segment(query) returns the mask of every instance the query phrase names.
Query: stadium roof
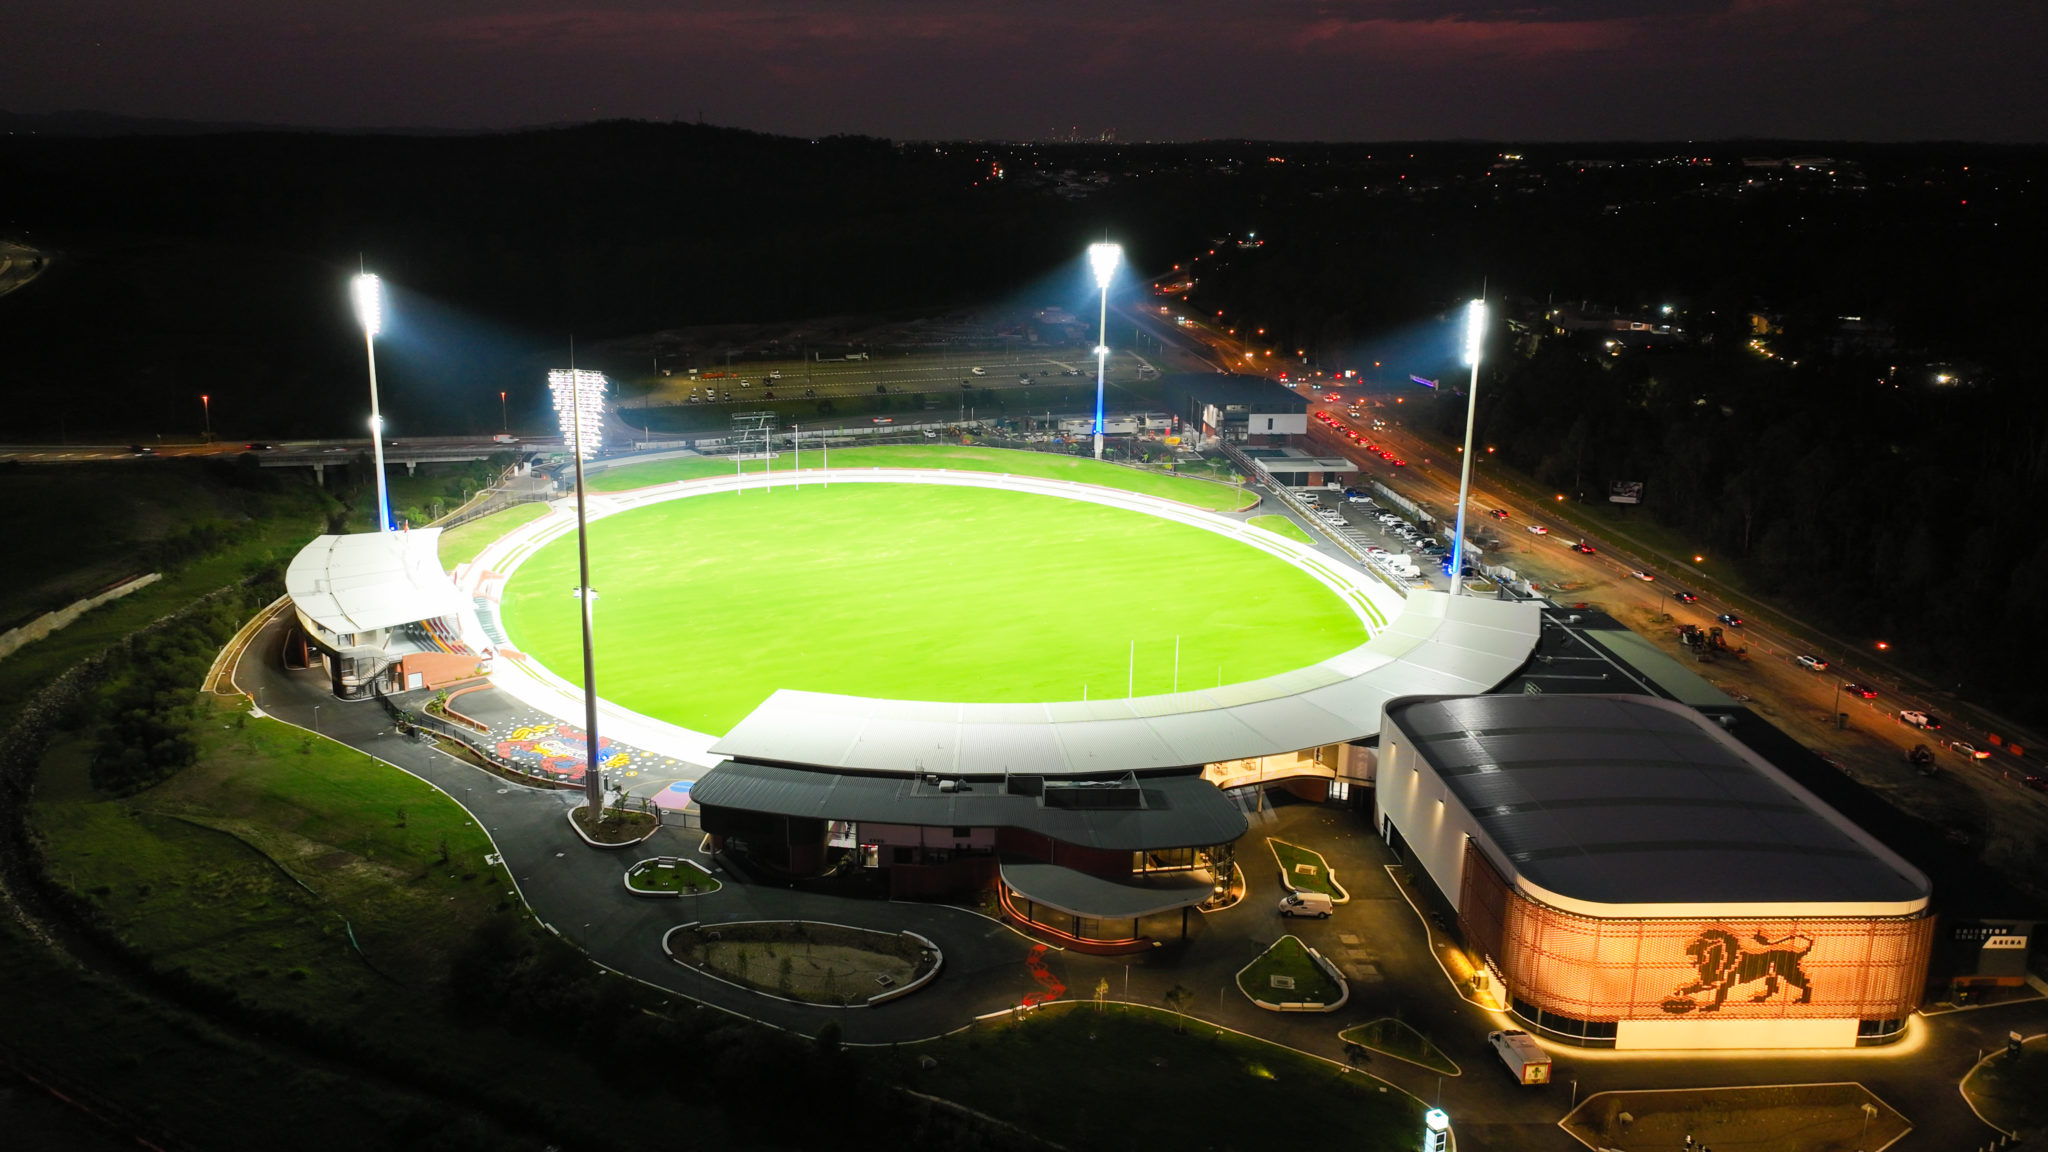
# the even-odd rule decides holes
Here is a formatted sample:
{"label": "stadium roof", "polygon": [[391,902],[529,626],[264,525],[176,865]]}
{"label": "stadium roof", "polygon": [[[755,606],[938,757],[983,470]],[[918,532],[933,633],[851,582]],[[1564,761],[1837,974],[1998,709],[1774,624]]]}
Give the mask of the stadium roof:
{"label": "stadium roof", "polygon": [[286,591],[300,612],[324,629],[337,634],[353,634],[457,614],[468,604],[440,564],[437,551],[440,528],[318,536],[294,557],[285,575]]}
{"label": "stadium roof", "polygon": [[1460,694],[1489,691],[1521,666],[1536,641],[1541,621],[1536,605],[1416,591],[1389,625],[1365,644],[1317,664],[1263,679],[1190,692],[1134,698],[1018,704],[909,701],[779,690],[712,747],[711,751],[740,759],[868,772],[995,776],[1011,773],[1070,775],[1185,766],[1273,754],[1357,739],[1377,731],[1383,706],[1395,697],[1428,693]]}
{"label": "stadium roof", "polygon": [[1640,696],[1541,694],[1396,701],[1387,715],[1480,826],[1495,864],[1567,911],[1577,902],[1595,905],[1837,904],[1888,907],[1888,914],[1909,914],[1925,907],[1930,887],[1925,876],[1699,713],[1678,703]]}
{"label": "stadium roof", "polygon": [[691,802],[700,808],[726,808],[800,818],[942,827],[1007,827],[1029,830],[1067,844],[1116,851],[1208,846],[1235,841],[1248,827],[1244,813],[1212,785],[1193,774],[1144,778],[1131,787],[1128,807],[1072,807],[1056,803],[1055,788],[1033,795],[1017,781],[968,781],[943,789],[937,779],[924,776],[865,776],[735,761],[717,766],[692,785]]}

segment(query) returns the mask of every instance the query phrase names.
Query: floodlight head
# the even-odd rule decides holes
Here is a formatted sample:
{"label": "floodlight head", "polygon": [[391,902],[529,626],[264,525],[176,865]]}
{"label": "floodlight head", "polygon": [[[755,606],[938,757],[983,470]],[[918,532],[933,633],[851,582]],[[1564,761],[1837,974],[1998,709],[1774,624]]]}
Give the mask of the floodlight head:
{"label": "floodlight head", "polygon": [[367,336],[374,337],[381,332],[381,283],[377,274],[361,273],[352,279],[351,288],[353,302],[358,320]]}
{"label": "floodlight head", "polygon": [[1114,243],[1102,242],[1090,245],[1088,255],[1091,268],[1099,288],[1107,289],[1114,271],[1121,258],[1121,246]]}
{"label": "floodlight head", "polygon": [[1485,303],[1479,300],[1473,300],[1468,303],[1467,325],[1464,347],[1463,363],[1476,366],[1479,361],[1484,331],[1487,323],[1487,311]]}

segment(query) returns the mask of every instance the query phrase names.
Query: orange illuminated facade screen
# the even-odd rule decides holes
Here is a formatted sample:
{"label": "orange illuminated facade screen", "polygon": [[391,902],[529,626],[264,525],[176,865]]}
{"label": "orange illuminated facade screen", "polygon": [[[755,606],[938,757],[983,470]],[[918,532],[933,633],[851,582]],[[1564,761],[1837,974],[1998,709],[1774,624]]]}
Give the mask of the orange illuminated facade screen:
{"label": "orange illuminated facade screen", "polygon": [[1604,1024],[1626,1020],[1717,1019],[1854,1019],[1873,1023],[1902,1021],[1919,1002],[1933,938],[1934,917],[1596,918],[1558,910],[1511,890],[1489,860],[1467,843],[1459,916],[1468,947],[1495,963],[1519,1015],[1543,1021],[1549,1030],[1579,1031],[1565,1022],[1584,1022],[1583,1035],[1600,1035]]}

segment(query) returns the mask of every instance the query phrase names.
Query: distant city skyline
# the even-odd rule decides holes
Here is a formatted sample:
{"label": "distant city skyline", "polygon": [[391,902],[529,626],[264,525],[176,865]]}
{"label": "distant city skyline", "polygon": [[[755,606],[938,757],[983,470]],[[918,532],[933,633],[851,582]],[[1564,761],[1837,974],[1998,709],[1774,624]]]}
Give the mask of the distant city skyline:
{"label": "distant city skyline", "polygon": [[1206,0],[1008,7],[958,0],[777,0],[751,5],[618,0],[596,7],[541,0],[449,0],[425,7],[381,1],[284,7],[250,0],[192,0],[173,6],[21,0],[8,16],[9,66],[0,77],[0,109],[22,113],[92,110],[135,116],[329,127],[506,128],[607,118],[679,119],[794,135],[854,133],[905,139],[1054,139],[1181,140],[1240,137],[1281,140],[1480,139],[1535,140],[1775,138],[2043,140],[2048,134],[2048,8],[2002,0],[1542,0],[1347,0],[1250,6]]}

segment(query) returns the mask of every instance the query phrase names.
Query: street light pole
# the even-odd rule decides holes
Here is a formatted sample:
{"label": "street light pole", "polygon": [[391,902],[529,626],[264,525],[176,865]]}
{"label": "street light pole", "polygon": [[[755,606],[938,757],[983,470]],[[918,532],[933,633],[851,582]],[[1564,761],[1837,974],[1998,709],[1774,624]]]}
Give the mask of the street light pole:
{"label": "street light pole", "polygon": [[1108,349],[1106,345],[1106,307],[1108,286],[1121,256],[1121,247],[1115,243],[1103,242],[1089,246],[1088,256],[1093,273],[1101,293],[1099,336],[1095,352],[1098,363],[1097,391],[1093,429],[1093,457],[1098,461],[1102,459],[1104,446],[1104,387]]}
{"label": "street light pole", "polygon": [[507,393],[501,389],[500,395],[501,405],[501,431],[509,432],[509,421],[506,400]]}
{"label": "street light pole", "polygon": [[204,428],[203,439],[207,442],[211,443],[210,416],[210,394],[201,394]]}
{"label": "street light pole", "polygon": [[371,411],[369,425],[372,433],[373,455],[378,503],[378,531],[390,531],[391,521],[388,492],[381,438],[381,420],[373,343],[381,328],[381,282],[377,275],[364,272],[357,274],[352,283],[352,292],[356,311],[365,336]]}
{"label": "street light pole", "polygon": [[1487,314],[1486,307],[1482,300],[1473,300],[1468,304],[1464,359],[1472,367],[1468,392],[1468,408],[1461,465],[1461,472],[1450,566],[1451,595],[1463,595],[1462,557],[1472,460],[1472,449],[1476,416],[1476,399],[1482,343]]}

